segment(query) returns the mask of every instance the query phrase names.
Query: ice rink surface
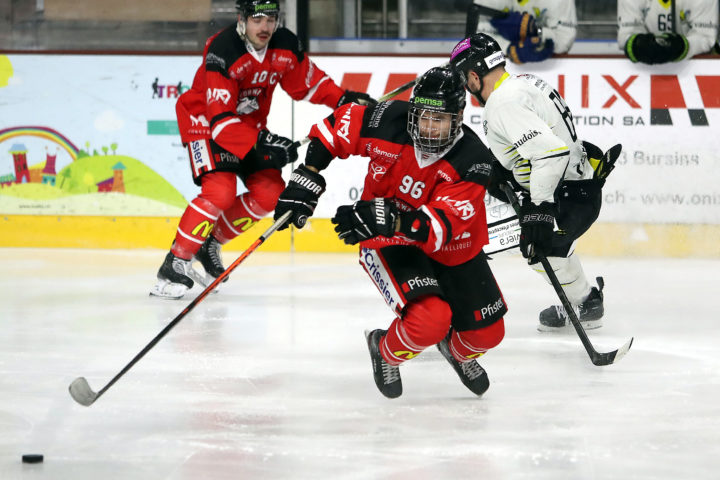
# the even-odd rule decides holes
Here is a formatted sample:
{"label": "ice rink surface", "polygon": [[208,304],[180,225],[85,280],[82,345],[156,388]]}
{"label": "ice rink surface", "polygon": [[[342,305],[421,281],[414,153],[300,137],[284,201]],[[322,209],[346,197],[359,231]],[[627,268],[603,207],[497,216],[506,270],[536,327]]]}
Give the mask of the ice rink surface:
{"label": "ice rink surface", "polygon": [[[84,375],[97,392],[194,298],[172,301],[147,297],[164,251],[0,249],[0,478],[61,480],[320,479],[716,479],[720,478],[720,389],[719,260],[584,258],[587,276],[605,276],[605,327],[588,333],[598,351],[615,350],[633,335],[636,343],[618,365],[593,367],[574,331],[541,335],[535,328],[538,310],[557,302],[554,291],[517,256],[497,257],[491,264],[509,306],[504,343],[480,359],[490,376],[491,387],[481,399],[472,395],[434,348],[401,367],[405,394],[395,401],[384,398],[374,386],[363,330],[388,326],[392,315],[352,254],[278,254],[255,252],[236,270],[220,292],[208,297],[92,407],[76,405],[66,390],[73,378]],[[44,453],[44,464],[21,464],[22,453]],[[226,265],[236,256],[225,253]]]}

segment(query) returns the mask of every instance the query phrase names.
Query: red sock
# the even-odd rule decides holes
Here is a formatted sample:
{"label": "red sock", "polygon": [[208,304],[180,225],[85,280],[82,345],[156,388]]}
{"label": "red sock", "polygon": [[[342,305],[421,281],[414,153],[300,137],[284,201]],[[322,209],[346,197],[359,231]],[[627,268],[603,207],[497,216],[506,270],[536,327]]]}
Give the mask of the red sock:
{"label": "red sock", "polygon": [[179,223],[175,239],[171,251],[175,256],[186,260],[192,258],[200,248],[212,230],[218,217],[220,210],[209,201],[201,197],[196,197],[188,206],[182,216]]}
{"label": "red sock", "polygon": [[480,329],[460,332],[453,330],[449,344],[450,350],[454,358],[460,362],[467,362],[477,358],[483,355],[490,349],[498,345],[502,340],[504,336],[504,320],[501,319],[491,325]]}
{"label": "red sock", "polygon": [[411,302],[406,308],[402,317],[394,320],[385,336],[380,342],[380,351],[385,361],[392,365],[397,365],[416,356],[426,348],[437,343],[444,338],[450,328],[452,313],[448,304],[438,296],[427,296]]}
{"label": "red sock", "polygon": [[285,185],[279,170],[267,169],[252,174],[246,179],[247,192],[237,197],[231,206],[223,211],[219,217],[213,236],[222,244],[226,243],[253,226],[257,221],[265,216],[274,209],[278,198]]}

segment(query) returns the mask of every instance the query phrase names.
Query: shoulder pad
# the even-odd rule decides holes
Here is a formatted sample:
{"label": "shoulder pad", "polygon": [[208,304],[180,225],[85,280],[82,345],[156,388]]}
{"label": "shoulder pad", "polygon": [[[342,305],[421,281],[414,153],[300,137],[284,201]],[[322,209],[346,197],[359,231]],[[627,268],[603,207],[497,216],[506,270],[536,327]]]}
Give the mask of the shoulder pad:
{"label": "shoulder pad", "polygon": [[463,124],[463,137],[448,153],[444,159],[449,162],[464,181],[468,181],[485,186],[489,185],[489,181],[492,170],[493,155],[474,131],[467,126]]}
{"label": "shoulder pad", "polygon": [[268,49],[282,49],[291,51],[296,57],[298,62],[302,62],[305,55],[303,46],[297,36],[287,28],[281,27],[276,30],[269,43]]}
{"label": "shoulder pad", "polygon": [[361,136],[369,138],[375,138],[384,140],[399,144],[407,144],[412,143],[409,135],[407,131],[407,120],[409,108],[409,103],[404,101],[391,100],[389,101],[381,102],[371,107],[367,107],[364,115]]}
{"label": "shoulder pad", "polygon": [[208,71],[216,71],[225,72],[243,55],[247,53],[247,49],[237,33],[234,26],[230,26],[217,34],[208,46],[205,62],[205,66]]}

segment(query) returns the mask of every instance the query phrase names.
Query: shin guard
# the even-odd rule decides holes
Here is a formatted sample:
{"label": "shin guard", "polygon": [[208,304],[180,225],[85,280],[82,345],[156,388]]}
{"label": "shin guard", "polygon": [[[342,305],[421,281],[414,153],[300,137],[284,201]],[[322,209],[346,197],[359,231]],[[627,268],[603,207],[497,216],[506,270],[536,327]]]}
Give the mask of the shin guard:
{"label": "shin guard", "polygon": [[182,216],[179,223],[175,239],[171,251],[176,257],[187,260],[193,257],[197,252],[210,234],[218,218],[220,211],[213,203],[201,197],[196,197],[188,206]]}
{"label": "shin guard", "polygon": [[280,194],[285,187],[279,170],[265,169],[254,173],[247,178],[246,185],[249,191],[238,196],[230,207],[223,211],[218,220],[214,236],[220,243],[224,244],[251,228],[255,223],[274,209]]}
{"label": "shin guard", "polygon": [[485,354],[490,349],[495,347],[501,342],[504,337],[504,319],[500,320],[486,327],[480,329],[460,332],[453,330],[449,342],[449,349],[455,359],[462,363],[479,357]]}
{"label": "shin guard", "polygon": [[[586,277],[579,259],[576,253],[573,253],[567,257],[546,257],[549,262],[569,300],[574,305],[579,305],[591,293],[591,286]],[[537,263],[532,265],[533,269],[544,277],[547,283],[551,283],[541,264]]]}
{"label": "shin guard", "polygon": [[398,365],[405,361],[413,358],[429,346],[436,344],[444,338],[450,328],[452,313],[448,304],[438,296],[425,296],[409,304],[401,318],[396,318],[381,341],[380,346],[380,352],[387,363],[391,365]]}

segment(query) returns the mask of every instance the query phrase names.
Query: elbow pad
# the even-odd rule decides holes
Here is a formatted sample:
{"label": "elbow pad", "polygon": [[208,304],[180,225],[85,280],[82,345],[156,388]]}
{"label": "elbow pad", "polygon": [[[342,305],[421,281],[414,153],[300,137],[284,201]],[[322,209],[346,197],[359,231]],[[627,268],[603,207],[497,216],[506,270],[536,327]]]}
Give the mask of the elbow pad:
{"label": "elbow pad", "polygon": [[313,167],[320,171],[321,171],[328,167],[334,156],[330,153],[322,142],[317,138],[313,138],[308,147],[305,160],[305,165]]}

